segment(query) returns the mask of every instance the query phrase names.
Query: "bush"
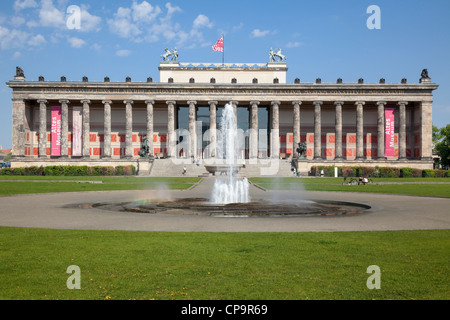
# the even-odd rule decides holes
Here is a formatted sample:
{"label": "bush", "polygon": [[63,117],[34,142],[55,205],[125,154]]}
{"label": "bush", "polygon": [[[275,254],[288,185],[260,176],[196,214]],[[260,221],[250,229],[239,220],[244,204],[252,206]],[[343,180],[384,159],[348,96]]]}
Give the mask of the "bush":
{"label": "bush", "polygon": [[422,176],[425,177],[434,177],[435,175],[435,174],[434,170],[429,169],[425,169],[423,170],[422,171]]}
{"label": "bush", "polygon": [[445,177],[446,171],[447,170],[434,170],[435,174],[434,176],[437,177]]}
{"label": "bush", "polygon": [[13,175],[24,176],[25,174],[25,169],[23,168],[11,168],[10,171],[11,171],[11,175]]}
{"label": "bush", "polygon": [[10,168],[2,168],[4,169],[0,169],[0,175],[11,175],[11,171]]}
{"label": "bush", "polygon": [[92,167],[84,166],[49,166],[45,167],[41,166],[40,167],[34,166],[23,168],[6,168],[0,169],[0,175],[34,176],[103,176],[126,175],[136,175],[136,167],[132,165],[128,166],[120,166],[116,167],[108,166],[96,166]]}
{"label": "bush", "polygon": [[445,173],[445,177],[450,177],[450,170],[446,170]]}
{"label": "bush", "polygon": [[44,173],[44,169],[41,165],[40,167],[34,166],[30,166],[32,167],[26,167],[25,170],[25,175],[30,176],[42,176]]}
{"label": "bush", "polygon": [[395,178],[400,177],[400,169],[398,168],[385,167],[381,167],[380,170],[380,177],[387,178]]}
{"label": "bush", "polygon": [[400,171],[400,177],[406,178],[406,177],[410,178],[408,177],[413,177],[413,169],[411,168],[401,168]]}
{"label": "bush", "polygon": [[373,167],[360,167],[360,175],[358,176],[369,177],[374,177],[375,168]]}
{"label": "bush", "polygon": [[420,169],[412,169],[412,177],[419,178],[417,177],[422,177],[422,170]]}
{"label": "bush", "polygon": [[336,167],[332,166],[327,166],[324,171],[325,175],[329,177],[334,177],[334,168]]}
{"label": "bush", "polygon": [[345,177],[354,177],[356,176],[354,171],[353,167],[342,167],[342,176]]}

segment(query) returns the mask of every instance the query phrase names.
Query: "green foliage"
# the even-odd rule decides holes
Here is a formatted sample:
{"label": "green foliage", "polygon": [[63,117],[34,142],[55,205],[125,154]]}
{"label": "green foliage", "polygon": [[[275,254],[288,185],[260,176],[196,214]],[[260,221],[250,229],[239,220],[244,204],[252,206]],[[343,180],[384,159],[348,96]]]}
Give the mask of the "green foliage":
{"label": "green foliage", "polygon": [[450,124],[447,124],[447,126],[439,129],[433,125],[433,142],[435,146],[434,148],[436,152],[440,157],[440,164],[445,167],[450,166]]}
{"label": "green foliage", "polygon": [[399,168],[385,167],[380,167],[380,177],[387,178],[393,178],[400,177],[400,170]]}
{"label": "green foliage", "polygon": [[400,171],[400,177],[413,177],[413,169],[411,168],[401,168]]}
{"label": "green foliage", "polygon": [[424,169],[422,172],[422,176],[425,177],[435,177],[435,173],[434,170],[428,169]]}
{"label": "green foliage", "polygon": [[[423,170],[419,169],[406,167],[402,168],[384,167],[377,167],[353,166],[351,167],[346,166],[342,167],[338,167],[338,177],[356,177],[387,178],[409,178],[432,177],[450,177],[450,170],[428,169]],[[334,177],[334,166],[312,166],[310,172],[310,176],[319,176],[322,169],[325,177]]]}
{"label": "green foliage", "polygon": [[131,165],[129,166],[120,166],[116,167],[106,166],[96,166],[92,167],[84,166],[55,166],[37,167],[35,166],[23,168],[4,168],[0,170],[0,175],[29,176],[104,176],[125,175],[129,176],[137,174],[135,166]]}

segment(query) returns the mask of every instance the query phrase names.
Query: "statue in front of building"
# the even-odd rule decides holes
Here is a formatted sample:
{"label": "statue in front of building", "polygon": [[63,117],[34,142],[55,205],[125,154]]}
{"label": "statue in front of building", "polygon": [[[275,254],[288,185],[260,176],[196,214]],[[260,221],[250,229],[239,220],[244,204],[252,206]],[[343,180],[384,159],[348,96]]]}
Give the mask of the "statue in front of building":
{"label": "statue in front of building", "polygon": [[301,142],[299,143],[298,144],[298,148],[296,150],[298,154],[298,158],[301,159],[305,159],[306,157],[307,143],[305,142]]}
{"label": "statue in front of building", "polygon": [[161,54],[161,60],[164,61],[177,61],[178,56],[178,52],[176,48],[171,50],[167,48],[164,48],[165,52],[162,56]]}
{"label": "statue in front of building", "polygon": [[279,59],[278,63],[279,62],[285,62],[287,57],[286,56],[282,54],[282,51],[279,47],[277,51],[271,49],[270,50],[269,56],[270,58],[270,62],[277,62],[276,59],[278,58]]}
{"label": "statue in front of building", "polygon": [[149,158],[150,152],[150,150],[148,144],[148,138],[146,137],[144,137],[142,142],[141,144],[141,148],[138,153],[138,155],[142,158]]}

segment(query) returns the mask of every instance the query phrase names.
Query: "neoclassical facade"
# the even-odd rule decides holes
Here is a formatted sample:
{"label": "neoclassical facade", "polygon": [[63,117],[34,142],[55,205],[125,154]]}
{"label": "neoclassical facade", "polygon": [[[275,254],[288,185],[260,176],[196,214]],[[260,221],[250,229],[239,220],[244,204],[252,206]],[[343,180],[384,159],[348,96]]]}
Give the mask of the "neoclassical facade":
{"label": "neoclassical facade", "polygon": [[34,81],[28,80],[20,69],[13,80],[6,83],[12,90],[13,126],[12,139],[13,167],[62,164],[111,165],[134,164],[143,160],[139,155],[143,140],[147,141],[151,162],[169,158],[197,161],[222,158],[218,141],[222,110],[225,104],[233,104],[237,115],[237,126],[241,138],[237,158],[258,164],[258,159],[296,159],[298,143],[306,142],[306,159],[301,160],[304,166],[321,165],[352,165],[432,168],[432,109],[433,91],[439,87],[425,74],[415,83],[408,83],[404,78],[398,83],[386,83],[383,78],[377,83],[366,83],[361,79],[354,83],[347,83],[339,79],[334,83],[323,83],[318,79],[312,83],[305,83],[296,78],[293,83],[286,83],[287,63],[274,62],[263,64],[213,64],[160,62],[160,82],[153,82],[151,78],[144,82],[133,81],[128,77],[122,82],[113,82],[107,77],[102,81],[90,81],[86,76],[80,81],[67,81],[64,76],[58,81],[47,81],[42,77]]}

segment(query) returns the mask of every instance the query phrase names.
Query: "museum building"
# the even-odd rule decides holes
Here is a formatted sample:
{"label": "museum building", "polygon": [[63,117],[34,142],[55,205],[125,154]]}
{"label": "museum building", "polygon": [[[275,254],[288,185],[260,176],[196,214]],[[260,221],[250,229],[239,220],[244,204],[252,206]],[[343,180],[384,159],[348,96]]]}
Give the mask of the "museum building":
{"label": "museum building", "polygon": [[[176,61],[161,61],[159,66],[160,82],[155,82],[150,78],[143,82],[132,81],[129,77],[120,82],[113,82],[106,76],[103,81],[90,81],[86,76],[79,81],[68,81],[63,75],[59,81],[48,81],[41,76],[35,81],[27,80],[22,69],[17,67],[14,79],[6,83],[12,90],[12,167],[59,165],[115,166],[133,164],[147,174],[158,175],[157,162],[164,162],[164,166],[199,163],[223,159],[218,136],[221,126],[222,110],[226,104],[232,104],[237,115],[236,124],[241,137],[237,153],[238,161],[257,166],[265,159],[288,161],[306,170],[315,165],[338,166],[387,166],[432,169],[432,109],[433,91],[439,87],[428,77],[428,71],[424,69],[418,82],[409,84],[405,78],[396,83],[387,83],[383,78],[377,83],[365,83],[362,78],[350,84],[339,79],[334,83],[323,83],[320,78],[311,83],[306,83],[297,78],[291,83],[287,83],[287,62],[249,63],[183,63]],[[299,143],[305,143],[305,153],[298,154]],[[147,147],[147,155],[141,152],[144,142]]]}

